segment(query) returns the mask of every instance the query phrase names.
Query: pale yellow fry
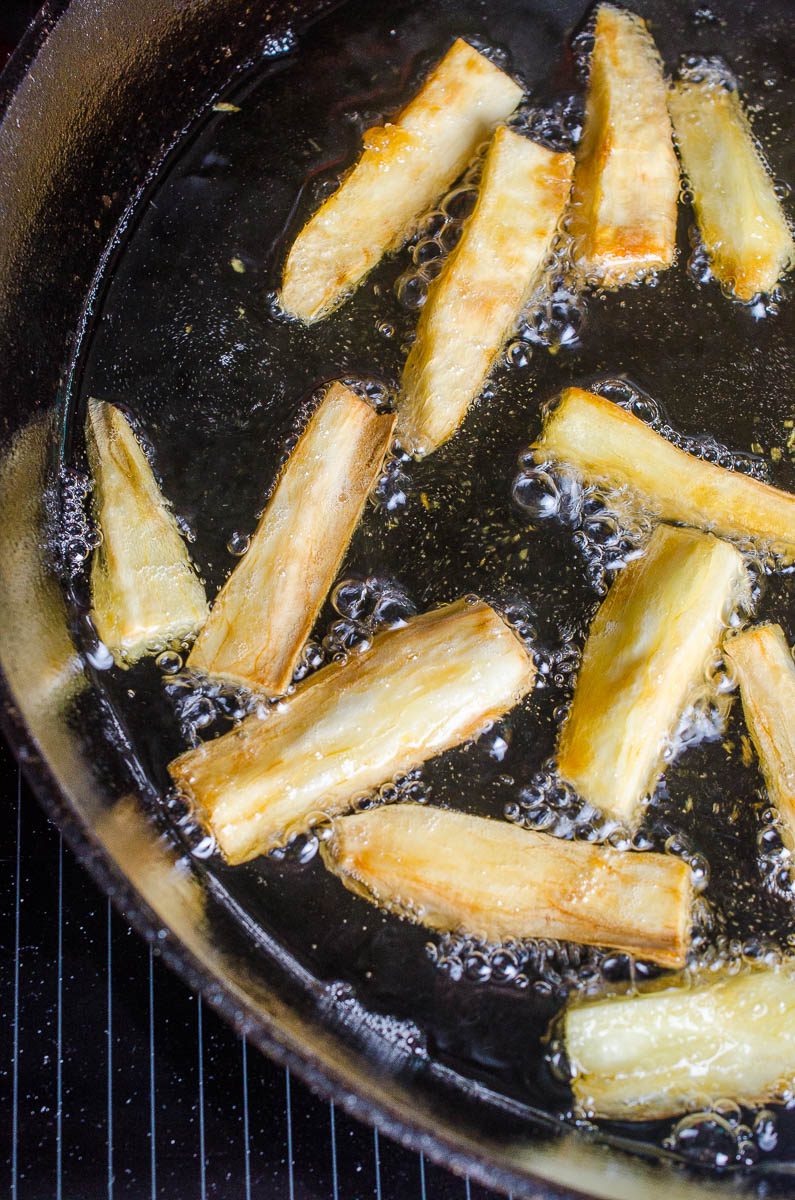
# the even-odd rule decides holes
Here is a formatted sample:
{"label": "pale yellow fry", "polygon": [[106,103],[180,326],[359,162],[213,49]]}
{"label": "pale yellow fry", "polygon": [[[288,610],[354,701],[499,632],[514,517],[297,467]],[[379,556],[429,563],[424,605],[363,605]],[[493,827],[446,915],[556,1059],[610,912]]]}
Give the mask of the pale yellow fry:
{"label": "pale yellow fry", "polygon": [[92,620],[100,638],[111,651],[118,665],[125,666],[197,632],[208,615],[204,589],[192,566],[188,551],[175,519],[161,493],[147,459],[125,417],[117,408],[105,402],[90,400],[86,429],[88,456],[94,483],[94,505],[103,540],[94,553],[91,569]]}
{"label": "pale yellow fry", "polygon": [[298,658],[339,568],[389,446],[395,419],[392,414],[380,414],[343,384],[332,384],[286,463],[248,549],[218,595],[186,665],[194,669],[278,696],[289,686]]}
{"label": "pale yellow fry", "polygon": [[461,240],[431,288],[418,325],[417,336],[406,363],[399,406],[398,437],[404,448],[417,457],[431,452],[451,436],[463,420],[471,402],[477,397],[496,358],[537,285],[570,190],[573,161],[570,155],[553,153],[503,126],[496,132],[486,159],[478,201]]}
{"label": "pale yellow fry", "polygon": [[169,768],[176,783],[194,802],[196,810],[230,863],[243,862],[278,845],[320,811],[333,815],[344,811],[357,797],[449,748],[479,735],[489,724],[515,705],[533,686],[535,671],[531,656],[519,638],[486,603],[461,601],[411,619],[403,628],[377,635],[371,647],[344,664],[330,664],[302,684],[269,715],[249,717],[240,728],[181,756]]}
{"label": "pale yellow fry", "polygon": [[573,1005],[565,1016],[564,1037],[569,1059],[576,1072],[572,1088],[583,1112],[608,1119],[647,1120],[672,1116],[723,1099],[754,1106],[773,1100],[795,1083],[795,981],[790,961],[779,968],[759,969],[691,987],[676,986],[642,995],[629,995]]}
{"label": "pale yellow fry", "polygon": [[578,148],[572,200],[572,231],[576,264],[587,278],[609,289],[632,282],[649,271],[669,267],[674,258],[679,180],[660,58],[644,21],[625,10],[602,3],[597,12],[583,135]]}
{"label": "pale yellow fry", "polygon": [[515,938],[555,938],[618,948],[667,966],[682,966],[689,942],[691,921],[691,889],[689,868],[680,860],[667,855],[627,853],[519,829],[507,823],[413,804],[396,804],[335,820],[332,838],[323,847],[324,862],[350,888],[378,905],[438,930],[470,933],[494,942]]}
{"label": "pale yellow fry", "polygon": [[712,270],[723,286],[744,302],[758,293],[771,292],[783,273],[791,268],[795,251],[791,231],[738,97],[709,78],[701,82],[681,81],[670,91],[669,102],[679,151],[690,187],[703,243],[708,253]]}
{"label": "pale yellow fry", "polygon": [[771,799],[781,814],[790,846],[795,845],[795,661],[780,625],[767,624],[750,628],[726,641],[724,649],[738,676],[745,720],[755,746]]}
{"label": "pale yellow fry", "polygon": [[546,420],[535,451],[538,461],[551,460],[571,466],[585,480],[631,490],[644,506],[665,520],[693,525],[725,537],[743,540],[753,538],[788,561],[795,561],[795,496],[743,474],[716,465],[682,451],[637,418],[610,401],[575,387],[563,392],[560,403]]}
{"label": "pale yellow fry", "polygon": [[730,613],[747,581],[742,556],[728,543],[697,531],[661,525],[655,530],[645,555],[622,570],[596,614],[588,636],[571,708],[561,734],[558,756],[559,773],[590,803],[623,822],[633,822],[642,799],[653,789],[662,767],[663,754],[687,704],[704,684],[706,666],[716,653]]}

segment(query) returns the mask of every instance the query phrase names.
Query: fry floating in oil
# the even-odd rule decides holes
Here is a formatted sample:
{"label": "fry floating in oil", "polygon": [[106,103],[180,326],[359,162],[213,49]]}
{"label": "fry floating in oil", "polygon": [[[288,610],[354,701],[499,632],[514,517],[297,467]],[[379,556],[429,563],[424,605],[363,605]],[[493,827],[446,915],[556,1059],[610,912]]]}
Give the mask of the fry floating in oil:
{"label": "fry floating in oil", "polygon": [[175,519],[160,490],[151,467],[124,415],[115,407],[105,402],[90,400],[86,428],[88,456],[95,487],[95,511],[103,539],[94,553],[91,569],[92,619],[98,634],[120,666],[130,665],[148,653],[164,649],[169,643],[191,637],[208,617],[205,591],[191,563],[188,550]]}
{"label": "fry floating in oil", "polygon": [[691,986],[675,986],[638,995],[628,995],[572,1005],[564,1019],[564,1041],[574,1075],[573,1088],[580,1109],[588,1115],[619,1120],[654,1120],[701,1107],[722,1099],[752,1106],[776,1099],[795,1082],[795,984],[791,963]]}
{"label": "fry floating in oil", "polygon": [[781,815],[791,849],[795,844],[795,661],[780,625],[766,624],[748,629],[726,640],[725,653],[738,677],[745,721],[757,752],[770,797]]}
{"label": "fry floating in oil", "polygon": [[324,317],[340,303],[389,251],[397,249],[411,234],[419,218],[443,195],[498,124],[509,116],[521,99],[522,89],[510,77],[459,38],[428,78],[419,93],[393,122],[365,132],[364,149],[360,159],[335,192],[308,221],[292,245],[284,269],[280,302],[285,311],[309,323]]}
{"label": "fry floating in oil", "polygon": [[571,708],[561,734],[558,755],[559,773],[589,802],[620,821],[633,823],[641,800],[653,789],[662,765],[664,751],[687,704],[703,680],[708,662],[715,654],[732,609],[748,584],[742,556],[731,544],[699,531],[660,525],[653,534],[645,555],[622,569],[597,613],[587,639]]}
{"label": "fry floating in oil", "polygon": [[510,709],[532,688],[536,672],[529,651],[516,634],[487,603],[461,601],[410,619],[403,628],[377,634],[371,646],[344,663],[334,663],[318,671],[267,715],[249,717],[239,728],[176,759],[168,768],[177,785],[192,799],[198,814],[231,864],[242,862],[284,843],[291,832],[298,832],[313,814],[335,815],[345,810],[358,797],[453,746],[478,736],[489,724]]}
{"label": "fry floating in oil", "polygon": [[670,855],[629,853],[526,831],[504,822],[412,804],[396,804],[338,819],[322,851],[325,863],[351,889],[378,905],[442,932],[466,932],[496,943],[511,938],[554,938],[621,949],[666,966],[682,966],[690,937],[691,891],[689,867]]}
{"label": "fry floating in oil", "polygon": [[652,271],[669,267],[674,259],[679,185],[679,171],[673,144],[661,60],[643,19],[607,3],[597,9],[583,137],[578,148],[572,200],[572,232],[576,264],[585,277],[603,287],[616,288]]}
{"label": "fry floating in oil", "polygon": [[493,363],[537,285],[551,248],[570,189],[573,161],[570,155],[554,153],[505,127],[496,132],[486,158],[477,205],[465,227],[462,239],[447,261],[438,280],[433,283],[419,321],[416,339],[405,364],[399,408],[398,437],[404,449],[417,456],[428,454],[449,438],[463,421],[470,403],[477,397]]}
{"label": "fry floating in oil", "polygon": [[188,667],[274,695],[282,694],[289,685],[301,651],[330,588],[384,460],[396,419],[392,414],[380,414],[343,384],[332,383],[286,464],[246,552],[219,593],[188,660]]}
{"label": "fry floating in oil", "polygon": [[770,292],[795,260],[793,238],[770,175],[756,143],[736,92],[709,77],[699,81],[683,80],[670,91],[669,103],[681,159],[690,187],[699,228],[713,272],[722,285],[741,301],[748,301],[758,293]]}
{"label": "fry floating in oil", "polygon": [[536,462],[553,461],[571,467],[583,480],[633,492],[642,506],[664,520],[696,526],[726,538],[753,539],[788,562],[795,561],[795,496],[737,471],[732,471],[694,456],[673,445],[638,418],[608,400],[577,388],[565,389],[558,405],[545,421],[541,436],[534,447]]}

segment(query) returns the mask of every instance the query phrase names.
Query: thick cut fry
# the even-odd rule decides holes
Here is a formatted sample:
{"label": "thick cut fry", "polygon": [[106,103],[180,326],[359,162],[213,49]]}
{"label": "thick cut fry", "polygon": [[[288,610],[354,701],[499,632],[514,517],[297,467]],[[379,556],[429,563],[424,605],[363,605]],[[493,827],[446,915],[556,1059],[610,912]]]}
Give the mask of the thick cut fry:
{"label": "thick cut fry", "polygon": [[639,995],[629,995],[572,1005],[564,1019],[564,1040],[574,1073],[573,1088],[579,1107],[587,1114],[609,1119],[653,1120],[700,1108],[707,1102],[728,1099],[753,1106],[773,1100],[795,1083],[795,983],[791,961],[780,967],[761,969],[691,987],[678,986]]}
{"label": "thick cut fry", "polygon": [[86,430],[88,455],[95,488],[95,509],[103,540],[95,552],[91,570],[92,619],[99,636],[112,653],[118,665],[130,665],[146,654],[194,634],[207,618],[207,604],[204,589],[191,564],[186,544],[157,484],[151,468],[129,424],[120,411],[110,404],[94,400],[89,402]]}
{"label": "thick cut fry", "polygon": [[390,442],[395,419],[391,414],[380,414],[341,383],[333,383],[286,464],[247,551],[220,592],[187,662],[189,667],[276,695],[283,693],[291,681],[295,665],[344,556]]}
{"label": "thick cut fry", "polygon": [[745,720],[754,743],[770,796],[780,813],[789,836],[790,847],[795,843],[795,664],[783,631],[779,625],[768,624],[751,628],[726,641],[724,649],[738,676]]}
{"label": "thick cut fry", "polygon": [[396,804],[337,819],[331,839],[322,847],[325,863],[351,889],[379,905],[440,931],[463,931],[496,942],[512,938],[554,938],[618,948],[666,966],[682,966],[690,937],[691,893],[689,867],[668,855],[627,853],[525,831],[507,823],[414,804]]}
{"label": "thick cut fry", "polygon": [[366,132],[362,156],[337,190],[303,227],[290,251],[285,266],[280,299],[283,309],[308,323],[320,319],[340,303],[388,251],[398,248],[414,229],[417,221],[448,188],[498,123],[508,117],[523,96],[520,86],[460,38],[425,82],[422,90],[393,123]]}
{"label": "thick cut fry", "polygon": [[230,863],[241,863],[282,843],[286,835],[320,811],[332,816],[344,810],[355,798],[449,748],[474,737],[531,689],[535,674],[531,656],[519,638],[486,603],[460,601],[410,620],[404,628],[378,635],[370,648],[346,664],[330,664],[308,680],[265,719],[253,715],[237,730],[180,757],[169,767],[174,780],[193,800],[200,815]]}
{"label": "thick cut fry", "polygon": [[623,569],[596,615],[589,634],[570,712],[562,731],[558,755],[559,772],[590,803],[622,821],[631,822],[643,797],[652,789],[659,773],[664,749],[695,689],[702,683],[708,662],[715,652],[732,606],[746,584],[746,573],[740,553],[728,543],[697,531],[661,525],[654,531],[645,556]]}
{"label": "thick cut fry", "polygon": [[712,270],[722,285],[744,302],[758,293],[772,291],[782,274],[791,268],[795,254],[792,235],[767,168],[761,156],[736,93],[727,90],[718,82],[708,79],[698,82],[682,81],[671,90],[669,101],[676,139],[693,198],[693,204],[705,248],[709,254]]}
{"label": "thick cut fry", "polygon": [[536,459],[570,465],[584,480],[632,490],[644,506],[662,519],[696,526],[724,537],[739,539],[754,538],[789,562],[795,560],[795,496],[775,488],[738,471],[730,471],[680,450],[639,419],[606,399],[572,387],[563,392],[560,404],[545,421],[542,435],[535,447]]}
{"label": "thick cut fry", "polygon": [[674,258],[679,178],[660,58],[643,19],[604,3],[597,10],[584,131],[578,150],[573,190],[572,225],[575,259],[585,278],[611,288],[630,283],[649,271],[669,267]]}
{"label": "thick cut fry", "polygon": [[416,339],[406,362],[399,406],[398,437],[405,450],[418,456],[431,452],[450,437],[460,425],[472,400],[478,395],[494,361],[539,280],[542,267],[549,254],[570,187],[573,161],[570,155],[553,153],[503,126],[495,135],[486,159],[478,201],[460,242],[431,289],[419,322]]}

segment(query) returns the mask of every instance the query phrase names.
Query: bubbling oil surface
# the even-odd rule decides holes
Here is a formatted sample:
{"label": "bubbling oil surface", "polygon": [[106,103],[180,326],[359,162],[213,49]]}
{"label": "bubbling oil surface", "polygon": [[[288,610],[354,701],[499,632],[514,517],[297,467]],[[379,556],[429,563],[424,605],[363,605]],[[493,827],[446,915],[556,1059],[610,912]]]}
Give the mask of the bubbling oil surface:
{"label": "bubbling oil surface", "polygon": [[[81,441],[86,398],[95,394],[129,411],[183,528],[211,597],[245,551],[282,461],[299,434],[318,386],[332,377],[352,378],[380,406],[393,397],[429,284],[456,243],[476,196],[478,163],[425,218],[408,246],[383,262],[342,308],[311,329],[281,317],[273,299],[286,242],[355,157],[363,129],[397,112],[455,35],[467,37],[523,79],[529,95],[513,123],[557,150],[573,148],[581,132],[588,33],[584,5],[570,0],[550,8],[522,0],[487,6],[473,0],[387,1],[376,8],[354,0],[257,69],[205,116],[141,205],[132,233],[113,263],[85,343],[61,490],[58,569],[67,582],[86,656],[140,770],[163,799],[158,809],[180,844],[248,919],[327,985],[333,1001],[379,1032],[385,1046],[406,1044],[429,1067],[449,1068],[535,1113],[575,1120],[559,1050],[543,1037],[569,992],[633,986],[661,972],[626,955],[541,940],[492,947],[463,936],[438,937],[368,906],[324,871],[316,851],[328,828],[321,812],[277,854],[230,871],[169,786],[166,764],[180,751],[274,705],[244,690],[195,679],[183,667],[189,646],[175,646],[123,673],[111,665],[88,625],[87,561],[98,536],[85,516],[89,487]],[[482,396],[453,440],[419,464],[396,452],[388,464],[296,671],[295,685],[328,662],[357,654],[381,630],[468,592],[490,599],[531,646],[539,673],[535,693],[480,737],[356,802],[426,801],[633,851],[658,850],[686,858],[698,893],[690,970],[732,969],[795,949],[791,861],[748,744],[725,665],[716,660],[672,743],[665,772],[635,832],[607,822],[559,782],[552,757],[590,621],[615,572],[642,553],[653,522],[621,496],[604,496],[548,464],[539,468],[523,453],[539,432],[545,404],[571,382],[600,389],[692,452],[795,490],[795,428],[790,393],[795,315],[788,300],[754,309],[722,298],[688,237],[693,214],[681,209],[678,264],[645,286],[608,293],[577,291],[564,241]],[[775,15],[744,11],[726,19],[676,0],[653,29],[669,67],[685,54],[729,60],[748,94],[765,102],[754,125],[778,178],[795,179],[795,148],[787,145],[790,63]],[[788,1158],[795,1146],[795,1119],[786,1107],[739,1115],[726,1103],[680,1122],[607,1127],[604,1134],[718,1168]],[[754,609],[795,637],[792,578],[758,562]]]}

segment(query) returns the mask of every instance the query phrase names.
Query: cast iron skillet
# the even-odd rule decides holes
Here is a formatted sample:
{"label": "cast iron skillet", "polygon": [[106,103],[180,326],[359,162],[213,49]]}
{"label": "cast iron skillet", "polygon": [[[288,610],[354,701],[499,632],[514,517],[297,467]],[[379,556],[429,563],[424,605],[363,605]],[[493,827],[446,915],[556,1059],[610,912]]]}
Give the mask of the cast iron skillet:
{"label": "cast iron skillet", "polygon": [[[81,860],[126,916],[188,983],[261,1048],[360,1119],[377,1122],[386,1133],[489,1186],[528,1196],[583,1195],[629,1199],[652,1187],[660,1197],[713,1195],[722,1185],[563,1133],[443,1069],[421,1070],[408,1045],[393,1041],[388,1053],[378,1027],[342,992],[325,986],[222,896],[212,874],[176,869],[174,850],[147,813],[149,783],[101,695],[90,688],[79,637],[52,564],[50,531],[56,492],[53,479],[71,399],[75,350],[91,314],[93,282],[170,147],[237,72],[263,54],[277,61],[314,22],[333,19],[334,2],[250,3],[236,0],[74,0],[46,6],[2,77],[0,140],[0,371],[3,393],[0,475],[0,650],[4,728],[42,802]],[[719,6],[718,18],[731,22],[742,6],[743,28],[756,31],[752,46],[766,45],[779,67],[792,61],[786,42],[788,3]],[[586,9],[575,0],[530,4],[539,30],[575,27]],[[756,1194],[753,1179],[727,1181],[734,1195]],[[525,25],[516,35],[533,40],[534,27]]]}

